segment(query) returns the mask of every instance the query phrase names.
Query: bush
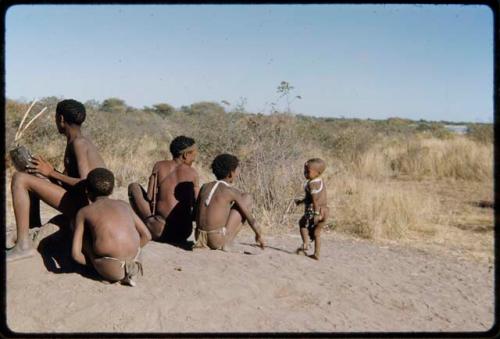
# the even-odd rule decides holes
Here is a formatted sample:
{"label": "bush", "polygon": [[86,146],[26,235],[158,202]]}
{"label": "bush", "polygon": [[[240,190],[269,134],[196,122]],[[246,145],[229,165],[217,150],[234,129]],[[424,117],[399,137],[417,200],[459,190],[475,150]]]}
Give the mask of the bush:
{"label": "bush", "polygon": [[152,112],[162,116],[167,116],[171,115],[175,112],[175,108],[167,103],[160,103],[153,106]]}
{"label": "bush", "polygon": [[102,111],[116,113],[123,113],[127,111],[127,106],[124,101],[118,98],[108,98],[103,101],[100,108]]}
{"label": "bush", "polygon": [[466,135],[471,139],[479,142],[485,144],[493,144],[493,137],[494,133],[493,126],[492,124],[472,124],[467,126],[467,130]]}
{"label": "bush", "polygon": [[200,116],[198,115],[215,114],[220,114],[225,113],[225,111],[224,107],[219,104],[215,102],[208,102],[204,101],[202,102],[198,102],[193,104],[188,107],[185,106],[181,107],[181,110],[188,114],[193,115]]}

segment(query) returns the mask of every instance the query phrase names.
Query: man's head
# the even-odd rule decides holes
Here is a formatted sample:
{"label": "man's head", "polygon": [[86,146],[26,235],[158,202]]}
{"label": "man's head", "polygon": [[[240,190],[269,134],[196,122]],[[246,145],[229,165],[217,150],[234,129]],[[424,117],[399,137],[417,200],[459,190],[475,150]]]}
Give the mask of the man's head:
{"label": "man's head", "polygon": [[56,123],[59,133],[64,133],[65,128],[67,125],[72,126],[80,126],[85,120],[86,116],[86,112],[85,108],[83,104],[75,100],[71,99],[67,99],[59,102],[56,108]]}
{"label": "man's head", "polygon": [[326,167],[326,164],[322,159],[318,158],[312,158],[307,161],[304,165],[304,174],[305,178],[309,180],[314,179],[321,175],[324,171]]}
{"label": "man's head", "polygon": [[87,176],[86,183],[86,188],[89,199],[93,202],[97,197],[104,196],[109,196],[113,192],[114,184],[114,176],[112,172],[107,169],[103,168],[96,168],[89,172]]}
{"label": "man's head", "polygon": [[219,154],[213,161],[211,167],[212,170],[217,179],[217,180],[230,179],[227,181],[232,182],[236,179],[239,174],[239,162],[238,158],[230,154]]}
{"label": "man's head", "polygon": [[178,136],[173,139],[170,145],[170,151],[174,159],[181,159],[185,163],[189,165],[193,163],[196,158],[197,152],[197,148],[195,144],[195,140],[189,137],[183,136]]}

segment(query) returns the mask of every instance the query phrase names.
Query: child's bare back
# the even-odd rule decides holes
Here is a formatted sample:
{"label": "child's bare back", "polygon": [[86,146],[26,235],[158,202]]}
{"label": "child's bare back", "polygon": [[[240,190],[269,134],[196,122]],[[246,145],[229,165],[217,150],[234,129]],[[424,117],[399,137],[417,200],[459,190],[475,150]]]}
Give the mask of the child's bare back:
{"label": "child's bare back", "polygon": [[133,211],[127,203],[123,201],[106,198],[97,200],[89,206],[82,208],[81,215],[84,219],[85,225],[92,237],[92,242],[94,254],[99,257],[107,256],[122,260],[131,259],[136,255],[140,245],[140,237],[135,227],[133,216]]}
{"label": "child's bare back", "polygon": [[72,251],[73,257],[79,264],[87,265],[87,257],[92,265],[103,278],[110,281],[120,281],[134,285],[133,279],[135,275],[142,272],[142,265],[139,259],[140,249],[152,238],[147,228],[126,202],[108,198],[112,191],[114,183],[114,178],[111,172],[103,168],[99,168],[90,172],[86,182],[88,197],[93,203],[79,210],[76,217]]}
{"label": "child's bare back", "polygon": [[258,244],[263,248],[264,244],[262,238],[260,229],[256,224],[255,220],[251,213],[252,203],[251,197],[230,186],[239,174],[238,159],[232,155],[226,154],[222,154],[215,158],[212,164],[212,168],[218,180],[203,185],[197,200],[196,209],[196,224],[197,226],[195,235],[197,242],[194,247],[208,247],[212,249],[227,249],[233,241],[235,237],[241,229],[243,223],[246,220],[255,232]]}

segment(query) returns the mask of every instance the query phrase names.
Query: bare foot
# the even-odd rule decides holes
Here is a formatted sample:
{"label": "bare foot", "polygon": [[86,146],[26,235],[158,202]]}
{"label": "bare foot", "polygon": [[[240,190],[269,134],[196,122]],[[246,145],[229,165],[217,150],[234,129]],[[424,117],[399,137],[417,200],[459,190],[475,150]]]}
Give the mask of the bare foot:
{"label": "bare foot", "polygon": [[17,243],[14,247],[6,251],[6,260],[7,262],[11,262],[27,258],[34,256],[36,251],[35,250],[32,246],[27,246],[24,248],[20,248],[22,247],[18,244]]}
{"label": "bare foot", "polygon": [[319,256],[318,256],[314,254],[310,255],[309,254],[309,258],[316,259],[314,260],[319,260]]}
{"label": "bare foot", "polygon": [[8,230],[6,233],[6,249],[10,249],[14,247],[16,243],[17,237],[17,236],[16,232],[12,230]]}

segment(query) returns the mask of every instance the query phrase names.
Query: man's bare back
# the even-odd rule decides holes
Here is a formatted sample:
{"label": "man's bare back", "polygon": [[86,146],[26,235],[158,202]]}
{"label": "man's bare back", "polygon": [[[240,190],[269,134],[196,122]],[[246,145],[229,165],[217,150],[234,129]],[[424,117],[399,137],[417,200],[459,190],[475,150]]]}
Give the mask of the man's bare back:
{"label": "man's bare back", "polygon": [[[80,173],[81,171],[85,171],[84,167],[92,169],[100,167],[105,167],[105,163],[96,147],[91,140],[82,135],[76,138],[67,144],[64,155],[64,174],[71,177],[77,178],[86,177],[86,173]],[[75,151],[75,144],[77,150],[79,150],[78,157],[81,157],[80,161],[77,161],[77,155]],[[88,164],[85,167],[84,163]]]}
{"label": "man's bare back", "polygon": [[177,136],[170,145],[170,149],[173,159],[160,161],[154,165],[146,191],[137,183],[130,183],[129,188],[129,201],[134,210],[146,224],[152,234],[154,240],[173,242],[185,242],[192,232],[192,212],[199,189],[199,181],[198,174],[191,166],[197,155],[197,149],[194,139],[183,136]]}
{"label": "man's bare back", "polygon": [[172,160],[167,160],[156,163],[152,172],[155,172],[155,168],[158,178],[158,191],[157,198],[156,213],[161,215],[165,218],[167,218],[174,208],[180,202],[184,205],[193,207],[195,202],[195,196],[197,192],[195,190],[194,184],[198,179],[198,174],[193,168],[183,163],[179,164]]}

